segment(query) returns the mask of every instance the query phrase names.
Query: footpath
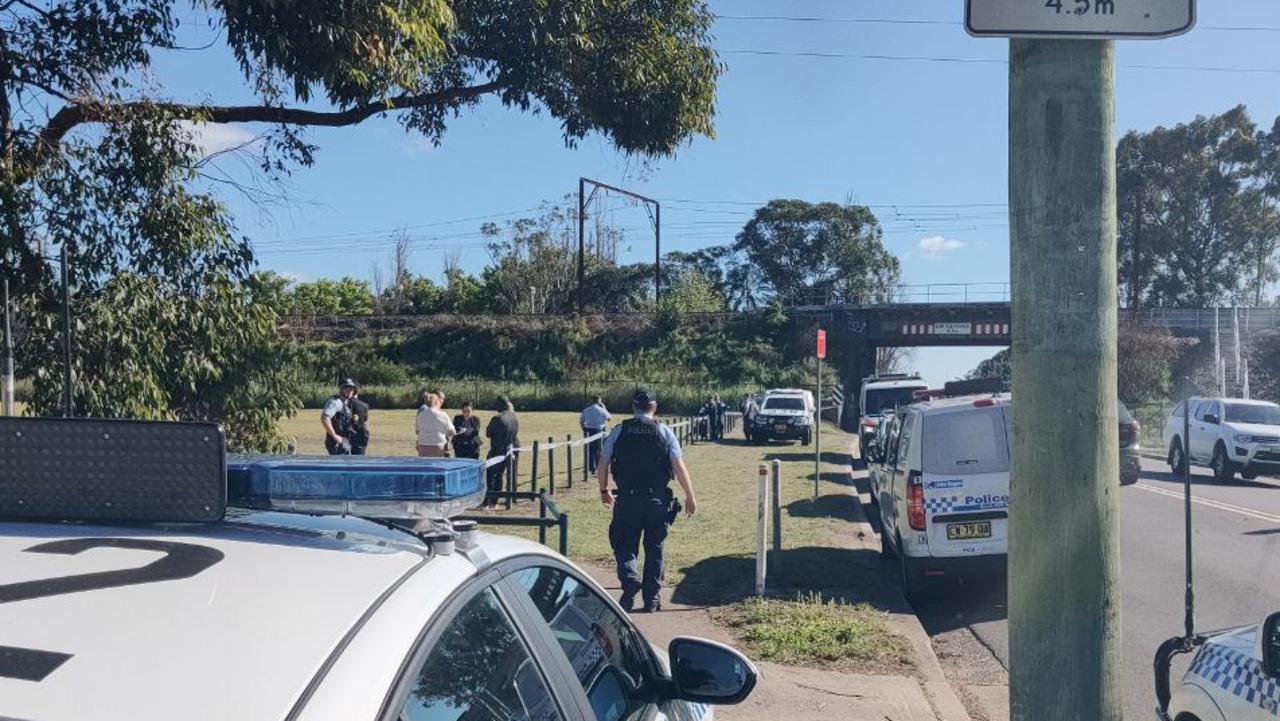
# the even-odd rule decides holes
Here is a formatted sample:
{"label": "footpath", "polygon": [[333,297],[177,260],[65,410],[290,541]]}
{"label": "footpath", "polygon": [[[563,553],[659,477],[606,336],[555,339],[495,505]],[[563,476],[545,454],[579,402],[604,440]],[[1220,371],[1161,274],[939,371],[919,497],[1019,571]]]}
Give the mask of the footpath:
{"label": "footpath", "polygon": [[[716,717],[733,721],[776,721],[779,717],[801,721],[973,721],[971,716],[946,677],[924,629],[899,591],[888,579],[880,560],[879,538],[865,514],[858,481],[851,473],[842,484],[841,515],[851,519],[831,541],[836,550],[846,552],[838,557],[844,567],[837,573],[843,583],[852,583],[851,595],[883,612],[893,630],[910,644],[912,664],[907,674],[854,673],[826,668],[757,662],[761,672],[760,684],[749,699],[740,706],[717,708]],[[711,617],[717,606],[684,603],[679,588],[663,590],[663,610],[657,614],[635,614],[633,620],[649,640],[663,648],[675,636],[697,636],[741,646],[728,629]],[[597,560],[582,566],[614,596],[621,592],[611,566]]]}

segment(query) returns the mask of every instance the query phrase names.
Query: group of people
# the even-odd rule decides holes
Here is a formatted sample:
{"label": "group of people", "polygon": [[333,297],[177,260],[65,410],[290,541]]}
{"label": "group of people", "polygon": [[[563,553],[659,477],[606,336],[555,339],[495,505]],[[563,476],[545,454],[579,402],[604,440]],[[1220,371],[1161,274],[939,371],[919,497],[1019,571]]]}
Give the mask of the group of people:
{"label": "group of people", "polygon": [[724,436],[726,404],[721,401],[720,396],[716,394],[707,398],[706,402],[698,412],[698,436],[705,440],[722,440]]}
{"label": "group of people", "polygon": [[[637,390],[632,401],[633,416],[612,428],[605,436],[587,443],[587,462],[599,485],[601,502],[613,512],[608,534],[622,588],[621,604],[627,611],[634,611],[638,596],[646,613],[661,609],[660,591],[664,572],[664,545],[670,526],[682,512],[691,517],[698,508],[693,486],[678,439],[670,427],[656,422],[657,397],[649,390]],[[459,414],[450,419],[443,409],[446,395],[438,389],[424,392],[415,423],[418,456],[441,457],[480,458],[480,421],[469,402],[463,403]],[[321,416],[326,448],[333,455],[364,455],[369,445],[369,407],[359,397],[360,385],[349,377],[340,383],[338,393],[326,401]],[[487,468],[487,507],[496,504],[496,493],[502,491],[512,448],[518,448],[519,422],[510,399],[500,395],[484,434],[489,441],[488,459],[502,458]],[[599,395],[580,414],[580,425],[586,437],[603,434],[612,417]],[[703,409],[711,439],[723,438],[725,406],[717,396],[711,396]],[[676,497],[669,484],[677,480],[683,492],[683,505]]]}

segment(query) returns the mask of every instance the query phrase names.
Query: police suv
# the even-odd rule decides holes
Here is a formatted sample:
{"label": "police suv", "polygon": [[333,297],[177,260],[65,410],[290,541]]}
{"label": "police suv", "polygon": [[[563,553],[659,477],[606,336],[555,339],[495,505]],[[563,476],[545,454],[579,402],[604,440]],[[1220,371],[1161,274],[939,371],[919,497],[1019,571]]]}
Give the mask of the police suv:
{"label": "police suv", "polygon": [[0,718],[33,721],[234,721],[499,721],[603,721],[711,718],[710,704],[736,704],[752,691],[758,674],[750,661],[729,647],[695,638],[675,638],[665,653],[650,646],[618,606],[589,577],[566,559],[530,541],[478,532],[473,521],[449,521],[485,497],[483,464],[468,459],[226,457],[224,436],[216,425],[118,421],[0,418],[0,677]]}

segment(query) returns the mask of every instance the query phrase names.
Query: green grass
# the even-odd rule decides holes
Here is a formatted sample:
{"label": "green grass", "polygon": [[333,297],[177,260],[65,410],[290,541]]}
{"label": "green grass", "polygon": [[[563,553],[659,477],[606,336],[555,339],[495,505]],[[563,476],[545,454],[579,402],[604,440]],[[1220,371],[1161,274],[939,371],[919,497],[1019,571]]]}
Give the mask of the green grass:
{"label": "green grass", "polygon": [[774,598],[749,598],[716,610],[712,615],[728,627],[744,642],[753,658],[785,664],[864,669],[870,666],[880,670],[904,672],[909,670],[912,662],[910,647],[905,639],[893,633],[884,613],[865,603],[851,604],[835,599],[824,599],[820,593],[800,594],[793,601]]}

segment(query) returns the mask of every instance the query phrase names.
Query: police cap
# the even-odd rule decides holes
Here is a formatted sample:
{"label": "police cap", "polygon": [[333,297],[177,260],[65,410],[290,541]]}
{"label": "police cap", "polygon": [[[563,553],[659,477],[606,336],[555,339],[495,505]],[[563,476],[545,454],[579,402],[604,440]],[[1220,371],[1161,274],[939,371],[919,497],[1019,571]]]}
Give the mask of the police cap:
{"label": "police cap", "polygon": [[354,379],[349,377],[345,378],[340,382],[339,387],[341,389],[353,388],[358,389],[360,386],[358,382]]}
{"label": "police cap", "polygon": [[643,408],[648,406],[657,402],[656,394],[651,389],[637,389],[633,396],[633,405],[638,408]]}

